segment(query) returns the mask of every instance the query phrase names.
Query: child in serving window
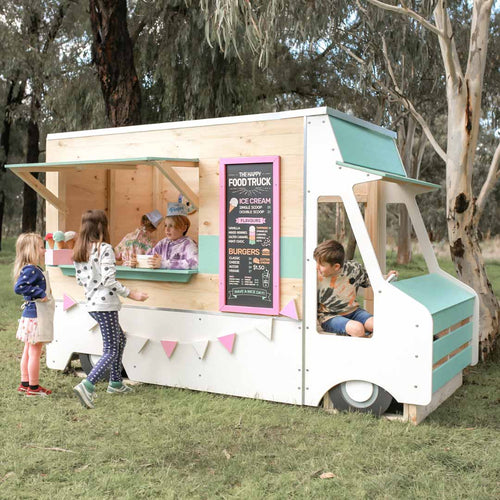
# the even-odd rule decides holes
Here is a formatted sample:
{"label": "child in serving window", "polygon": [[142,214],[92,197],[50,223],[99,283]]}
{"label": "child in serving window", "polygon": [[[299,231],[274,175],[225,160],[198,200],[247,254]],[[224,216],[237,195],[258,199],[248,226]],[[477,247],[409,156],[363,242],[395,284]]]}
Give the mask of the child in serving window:
{"label": "child in serving window", "polygon": [[120,242],[115,248],[116,263],[131,267],[135,267],[137,260],[133,258],[137,255],[145,255],[150,249],[154,247],[155,243],[151,237],[163,219],[161,214],[157,209],[143,215],[141,219],[141,224],[138,228],[124,236]]}
{"label": "child in serving window", "polygon": [[190,219],[185,215],[172,215],[165,218],[165,238],[158,242],[156,246],[146,253],[152,257],[147,261],[151,268],[174,269],[196,269],[198,266],[198,247],[195,241],[190,238],[186,235],[190,226]]}

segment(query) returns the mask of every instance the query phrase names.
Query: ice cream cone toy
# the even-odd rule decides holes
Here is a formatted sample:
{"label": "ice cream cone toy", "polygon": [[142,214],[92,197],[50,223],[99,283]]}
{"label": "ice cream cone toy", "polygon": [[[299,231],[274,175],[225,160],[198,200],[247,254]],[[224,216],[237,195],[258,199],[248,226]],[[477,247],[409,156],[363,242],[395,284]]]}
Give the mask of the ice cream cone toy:
{"label": "ice cream cone toy", "polygon": [[65,247],[65,237],[64,232],[60,231],[57,231],[53,233],[53,239],[55,243],[55,249],[64,249]]}
{"label": "ice cream cone toy", "polygon": [[236,198],[232,198],[229,203],[229,213],[231,213],[238,205],[238,200]]}
{"label": "ice cream cone toy", "polygon": [[68,249],[73,249],[75,244],[76,238],[76,232],[74,231],[68,231],[64,233],[64,238],[65,248]]}
{"label": "ice cream cone toy", "polygon": [[45,237],[46,245],[47,248],[49,249],[53,249],[54,247],[53,233],[47,233]]}

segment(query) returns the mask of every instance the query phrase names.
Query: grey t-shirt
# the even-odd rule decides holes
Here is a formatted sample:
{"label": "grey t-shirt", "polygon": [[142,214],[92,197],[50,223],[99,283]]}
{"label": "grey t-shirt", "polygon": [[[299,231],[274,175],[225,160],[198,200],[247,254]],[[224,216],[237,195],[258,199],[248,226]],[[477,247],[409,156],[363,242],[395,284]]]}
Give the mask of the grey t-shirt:
{"label": "grey t-shirt", "polygon": [[129,289],[116,280],[116,276],[115,257],[113,249],[110,244],[106,243],[92,245],[88,262],[75,263],[76,276],[77,282],[80,286],[84,286],[87,303],[87,309],[89,312],[98,311],[117,311],[121,309],[121,304],[119,296],[127,297],[131,293]]}

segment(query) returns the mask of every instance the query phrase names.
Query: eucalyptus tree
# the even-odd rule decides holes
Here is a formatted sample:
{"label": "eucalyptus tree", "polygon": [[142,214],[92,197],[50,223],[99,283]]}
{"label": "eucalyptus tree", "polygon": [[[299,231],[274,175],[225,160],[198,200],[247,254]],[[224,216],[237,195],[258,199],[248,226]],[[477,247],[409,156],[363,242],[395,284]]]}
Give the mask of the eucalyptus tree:
{"label": "eucalyptus tree", "polygon": [[[446,164],[447,222],[451,256],[459,277],[477,291],[480,299],[480,333],[481,351],[485,356],[493,347],[499,326],[499,305],[487,277],[479,243],[477,229],[487,199],[497,180],[500,161],[500,148],[496,145],[486,180],[480,190],[477,201],[472,192],[472,174],[480,128],[481,102],[485,70],[488,65],[487,51],[493,0],[453,1],[450,8],[445,0],[390,2],[371,0],[356,3],[328,0],[307,1],[263,0],[254,2],[223,0],[214,3],[207,0],[199,0],[206,13],[209,37],[220,41],[225,48],[237,43],[235,35],[243,25],[246,37],[259,54],[261,60],[265,65],[270,40],[276,37],[284,37],[291,40],[318,39],[326,32],[332,19],[341,19],[348,28],[359,15],[368,18],[381,14],[371,6],[403,16],[418,37],[435,35],[440,47],[440,60],[434,62],[442,67],[436,82],[443,86],[442,101],[446,102],[447,122],[446,147],[442,147],[432,129],[432,124],[391,73],[392,62],[382,36],[375,40],[381,48],[386,64],[382,72],[386,74],[387,84],[383,85],[384,75],[368,71],[363,58],[359,57],[362,47],[355,51],[346,46],[346,51],[358,60],[361,71],[368,79],[373,79],[388,98],[395,100],[407,110],[421,127],[433,149]],[[404,54],[405,45],[397,42],[399,33],[395,32],[393,49]],[[464,30],[469,31],[469,42],[464,49],[460,40],[464,35]],[[387,23],[387,32],[391,32],[397,16],[393,16]]]}
{"label": "eucalyptus tree", "polygon": [[[39,161],[40,151],[40,125],[43,119],[42,104],[50,80],[58,71],[57,55],[59,48],[57,40],[63,25],[66,13],[75,0],[18,0],[14,2],[5,2],[0,5],[2,31],[6,34],[6,44],[2,47],[7,50],[9,62],[2,67],[2,75],[9,83],[12,94],[8,91],[7,96],[11,95],[4,121],[2,140],[4,155],[10,153],[10,133],[12,126],[12,117],[15,116],[18,124],[22,122],[26,135],[25,160],[30,163]],[[36,229],[37,200],[36,193],[26,185],[23,185],[22,231],[32,231]]]}
{"label": "eucalyptus tree", "polygon": [[485,355],[493,348],[499,329],[499,304],[487,277],[477,231],[487,198],[494,186],[500,171],[500,144],[496,145],[488,175],[476,200],[472,188],[473,171],[480,129],[481,105],[493,0],[473,0],[471,7],[466,1],[461,6],[470,27],[470,40],[468,50],[464,53],[460,53],[458,44],[454,37],[457,27],[447,3],[443,0],[436,1],[431,4],[432,16],[411,9],[406,2],[396,5],[374,0],[367,0],[374,6],[407,17],[435,35],[439,41],[446,85],[447,119],[447,140],[444,148],[437,142],[428,123],[410,100],[402,96],[402,101],[422,127],[433,147],[446,164],[447,219],[451,256],[459,276],[479,293],[480,301],[480,334],[481,350]]}
{"label": "eucalyptus tree", "polygon": [[93,36],[92,51],[92,56],[96,66],[106,109],[106,114],[112,126],[123,126],[141,123],[141,86],[135,67],[133,48],[133,41],[129,34],[127,22],[127,0],[89,0],[89,6],[91,26]]}

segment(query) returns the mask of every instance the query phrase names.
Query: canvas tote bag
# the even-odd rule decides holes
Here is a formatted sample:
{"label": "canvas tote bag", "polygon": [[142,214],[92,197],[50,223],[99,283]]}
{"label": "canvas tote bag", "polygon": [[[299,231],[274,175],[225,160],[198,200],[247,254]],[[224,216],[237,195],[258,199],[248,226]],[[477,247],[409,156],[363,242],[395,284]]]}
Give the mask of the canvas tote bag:
{"label": "canvas tote bag", "polygon": [[38,325],[38,330],[33,340],[35,344],[41,342],[44,343],[50,343],[53,339],[53,328],[55,308],[55,301],[52,295],[48,274],[43,272],[46,282],[46,293],[47,301],[41,303],[40,299],[35,300],[36,304]]}

